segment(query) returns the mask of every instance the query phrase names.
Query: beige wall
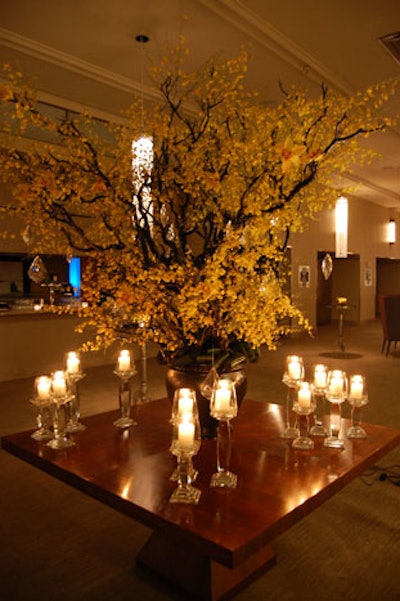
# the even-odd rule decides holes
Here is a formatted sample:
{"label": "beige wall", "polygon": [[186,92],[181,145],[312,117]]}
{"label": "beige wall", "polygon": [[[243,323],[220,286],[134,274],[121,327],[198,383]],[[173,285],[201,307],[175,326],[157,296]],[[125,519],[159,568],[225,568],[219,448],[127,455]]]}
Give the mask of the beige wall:
{"label": "beige wall", "polygon": [[[360,313],[360,322],[375,318],[376,272],[376,257],[400,258],[400,245],[399,241],[390,246],[386,241],[386,226],[390,218],[395,218],[397,222],[397,239],[400,235],[400,216],[387,208],[381,207],[363,200],[349,197],[349,229],[348,252],[358,254],[360,258],[360,297],[359,301]],[[316,319],[317,251],[328,251],[334,254],[335,242],[334,210],[325,210],[309,223],[304,233],[294,234],[291,239],[292,253],[292,289],[294,299],[314,326]],[[311,269],[310,288],[301,288],[298,283],[298,269],[300,265],[309,265]],[[372,269],[372,286],[365,286],[365,269]]]}

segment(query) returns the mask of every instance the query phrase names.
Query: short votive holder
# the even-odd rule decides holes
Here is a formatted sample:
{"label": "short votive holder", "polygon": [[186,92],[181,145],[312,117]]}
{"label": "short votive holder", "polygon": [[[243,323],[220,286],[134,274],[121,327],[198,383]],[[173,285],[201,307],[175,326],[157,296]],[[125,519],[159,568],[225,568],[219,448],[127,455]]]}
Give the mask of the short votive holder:
{"label": "short votive holder", "polygon": [[29,401],[36,407],[36,420],[38,428],[32,433],[31,437],[37,441],[47,441],[52,439],[54,435],[52,428],[53,418],[53,402],[51,396],[51,379],[47,376],[39,376],[35,378],[34,385],[34,391],[33,398]]}
{"label": "short votive holder", "polygon": [[354,375],[350,377],[348,401],[351,406],[351,425],[346,432],[346,436],[351,439],[362,439],[368,437],[365,429],[361,427],[361,413],[362,409],[368,402],[367,382],[365,377],[361,375]]}
{"label": "short votive holder", "polygon": [[309,436],[309,417],[315,410],[311,385],[307,382],[302,382],[299,387],[297,393],[297,397],[293,406],[293,410],[297,415],[299,419],[299,434],[292,442],[292,447],[296,449],[305,450],[309,450],[314,448],[314,441]]}
{"label": "short votive holder", "polygon": [[315,423],[310,430],[310,434],[314,436],[326,437],[329,434],[327,429],[324,424],[326,392],[328,373],[328,367],[323,364],[316,364],[313,368],[313,378],[312,382],[313,396],[315,405],[314,418]]}
{"label": "short votive holder", "polygon": [[214,418],[218,420],[217,439],[217,470],[211,477],[210,486],[216,488],[223,488],[232,489],[236,487],[237,483],[237,475],[233,473],[230,469],[232,442],[232,432],[230,420],[236,417],[238,411],[236,393],[234,382],[228,378],[221,378],[215,382],[210,402],[210,413]]}
{"label": "short votive holder", "polygon": [[71,351],[66,354],[65,363],[65,371],[68,381],[71,395],[70,396],[70,400],[67,406],[67,420],[66,431],[70,433],[74,433],[86,430],[86,426],[80,422],[80,417],[81,413],[80,408],[80,396],[79,383],[86,375],[81,370],[80,354],[76,351]]}
{"label": "short votive holder", "polygon": [[200,501],[201,491],[192,485],[194,480],[193,475],[194,467],[193,469],[192,457],[197,454],[201,443],[200,427],[199,420],[191,414],[187,413],[182,415],[180,419],[176,419],[173,425],[172,443],[170,449],[171,453],[177,457],[177,464],[176,475],[177,487],[169,499],[170,503],[192,504],[196,504]]}
{"label": "short votive holder", "polygon": [[57,450],[65,449],[74,446],[75,442],[70,439],[66,430],[67,416],[66,407],[71,398],[65,371],[59,370],[52,375],[51,382],[51,397],[54,404],[53,424],[54,438],[46,444],[51,448]]}
{"label": "short votive holder", "polygon": [[298,387],[304,378],[304,366],[302,357],[295,355],[288,355],[286,358],[286,365],[282,380],[283,383],[287,386],[288,390],[286,398],[286,418],[285,429],[282,434],[282,438],[289,440],[293,440],[299,436],[299,429],[297,423],[297,416],[293,409],[296,398],[296,392]]}
{"label": "short votive holder", "polygon": [[133,394],[131,384],[131,380],[137,373],[131,351],[126,349],[120,351],[114,373],[118,376],[119,380],[118,398],[119,402],[120,417],[112,423],[119,429],[126,429],[138,424],[131,416],[131,413],[133,401]]}
{"label": "short votive holder", "polygon": [[324,441],[324,446],[337,449],[343,449],[345,445],[345,441],[340,437],[341,429],[341,405],[346,400],[348,388],[348,381],[346,373],[341,370],[331,370],[328,374],[326,397],[330,404],[330,423],[329,434]]}

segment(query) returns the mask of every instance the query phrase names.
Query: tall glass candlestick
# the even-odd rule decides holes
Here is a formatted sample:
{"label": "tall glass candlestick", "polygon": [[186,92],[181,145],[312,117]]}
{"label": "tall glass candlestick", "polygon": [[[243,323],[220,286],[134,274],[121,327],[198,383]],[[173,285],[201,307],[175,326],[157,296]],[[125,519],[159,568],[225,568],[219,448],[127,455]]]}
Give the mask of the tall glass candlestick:
{"label": "tall glass candlestick", "polygon": [[65,372],[60,370],[53,373],[51,381],[51,397],[54,404],[54,415],[53,422],[54,438],[47,443],[47,446],[57,450],[64,449],[75,445],[75,442],[69,438],[66,429],[66,424],[67,420],[66,415],[66,406],[71,397]]}
{"label": "tall glass candlestick", "polygon": [[85,376],[81,369],[81,362],[79,353],[76,351],[71,351],[66,354],[65,363],[65,371],[69,384],[71,394],[69,403],[66,408],[67,412],[67,420],[66,431],[72,433],[86,430],[86,426],[80,422],[80,417],[81,413],[80,408],[80,392],[78,384]]}
{"label": "tall glass candlestick", "polygon": [[234,383],[228,379],[220,379],[216,381],[212,394],[210,404],[210,414],[219,421],[217,432],[217,472],[212,475],[209,486],[223,488],[235,488],[237,484],[237,475],[230,471],[231,449],[232,442],[231,439],[232,432],[230,422],[237,414],[238,407],[237,406],[236,391]]}
{"label": "tall glass candlestick", "polygon": [[330,403],[330,433],[324,442],[324,446],[334,448],[340,449],[344,448],[344,440],[340,438],[341,424],[341,405],[346,400],[348,388],[348,382],[346,372],[339,370],[331,370],[328,374],[326,397]]}
{"label": "tall glass candlestick", "polygon": [[176,480],[178,485],[170,498],[170,503],[194,504],[198,503],[201,495],[201,491],[193,486],[193,470],[192,457],[197,454],[201,443],[200,424],[198,418],[189,413],[184,413],[173,424],[173,430],[172,441],[170,450],[177,458]]}
{"label": "tall glass candlestick", "polygon": [[354,375],[350,377],[348,401],[352,408],[351,411],[351,419],[352,423],[349,429],[347,429],[346,434],[348,438],[366,438],[367,434],[364,428],[361,427],[361,413],[362,409],[368,402],[368,396],[366,378],[361,375]]}
{"label": "tall glass candlestick", "polygon": [[36,407],[36,418],[38,429],[30,436],[37,441],[47,441],[53,438],[54,434],[51,428],[53,420],[53,403],[51,397],[51,379],[47,376],[38,376],[34,382],[34,393],[31,402]]}
{"label": "tall glass candlestick", "polygon": [[288,390],[286,398],[286,426],[284,432],[282,433],[282,437],[289,440],[293,440],[299,436],[299,429],[297,426],[297,417],[293,409],[296,398],[296,392],[298,387],[304,378],[304,367],[302,357],[295,355],[288,355],[286,358],[286,368],[282,379],[283,383],[287,386]]}
{"label": "tall glass candlestick", "polygon": [[119,377],[119,384],[118,397],[119,401],[120,417],[114,421],[114,425],[118,428],[125,429],[137,424],[131,417],[132,402],[133,398],[131,383],[132,377],[137,374],[135,367],[134,361],[130,350],[125,349],[120,351],[114,373]]}
{"label": "tall glass candlestick", "polygon": [[302,382],[299,387],[293,409],[299,418],[299,435],[292,441],[292,447],[298,449],[305,450],[314,449],[314,442],[309,436],[309,415],[314,412],[315,406],[311,385],[307,382]]}
{"label": "tall glass candlestick", "polygon": [[328,429],[324,426],[325,408],[325,399],[328,375],[328,367],[323,364],[318,364],[313,367],[313,378],[312,383],[313,393],[313,397],[315,404],[315,409],[314,413],[315,419],[315,423],[310,430],[310,434],[314,436],[321,436],[325,437],[328,436]]}

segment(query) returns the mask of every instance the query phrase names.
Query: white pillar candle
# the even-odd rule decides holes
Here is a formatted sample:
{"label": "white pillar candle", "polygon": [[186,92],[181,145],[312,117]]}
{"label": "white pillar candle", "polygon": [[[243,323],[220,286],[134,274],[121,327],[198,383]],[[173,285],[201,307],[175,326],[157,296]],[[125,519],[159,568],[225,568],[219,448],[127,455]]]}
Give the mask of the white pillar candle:
{"label": "white pillar candle", "polygon": [[54,374],[52,382],[52,388],[54,395],[58,397],[63,396],[65,395],[67,390],[66,386],[66,382],[64,374],[62,371],[59,371]]}
{"label": "white pillar candle", "polygon": [[363,390],[363,380],[362,376],[356,376],[358,375],[351,377],[350,388],[350,397],[353,399],[360,399],[362,398]]}
{"label": "white pillar candle", "polygon": [[225,413],[230,411],[231,399],[231,392],[229,384],[226,380],[220,380],[217,388],[215,392],[214,407],[215,411],[221,413]]}
{"label": "white pillar candle", "polygon": [[128,350],[122,350],[119,355],[118,360],[118,370],[121,371],[129,371],[131,368],[131,361],[130,354]]}
{"label": "white pillar candle", "polygon": [[331,378],[329,387],[329,391],[332,395],[337,396],[343,393],[343,380],[342,376],[336,375]]}
{"label": "white pillar candle", "polygon": [[298,358],[294,356],[288,364],[288,375],[290,379],[295,380],[299,380],[301,376],[301,365]]}
{"label": "white pillar candle", "polygon": [[310,408],[311,404],[311,392],[310,388],[308,384],[303,384],[300,388],[298,392],[298,405],[302,408]]}
{"label": "white pillar candle", "polygon": [[178,412],[179,414],[188,413],[193,413],[193,398],[189,396],[182,396],[179,398],[178,405]]}
{"label": "white pillar candle", "polygon": [[314,381],[315,387],[319,389],[323,389],[326,387],[327,381],[327,375],[325,367],[320,365],[315,366],[314,375]]}
{"label": "white pillar candle", "polygon": [[51,381],[49,377],[47,376],[40,376],[37,383],[37,397],[40,399],[46,399],[49,397],[51,386]]}
{"label": "white pillar candle", "polygon": [[178,441],[181,448],[186,449],[190,449],[193,447],[194,443],[195,426],[193,422],[188,421],[184,421],[178,424]]}
{"label": "white pillar candle", "polygon": [[76,353],[77,352],[72,351],[68,353],[66,363],[67,369],[68,374],[79,373],[80,369],[80,360]]}

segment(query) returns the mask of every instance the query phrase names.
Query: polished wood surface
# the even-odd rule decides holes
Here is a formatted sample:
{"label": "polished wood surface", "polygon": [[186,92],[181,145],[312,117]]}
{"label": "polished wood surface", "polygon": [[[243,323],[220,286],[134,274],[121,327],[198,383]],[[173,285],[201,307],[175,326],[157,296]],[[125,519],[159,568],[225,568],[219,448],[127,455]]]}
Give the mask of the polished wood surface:
{"label": "polished wood surface", "polygon": [[[31,439],[31,431],[3,437],[1,442],[4,449],[125,514],[155,529],[155,540],[149,543],[152,552],[144,550],[140,559],[143,564],[150,564],[149,556],[155,556],[157,548],[162,549],[168,544],[190,549],[197,556],[218,564],[221,572],[232,570],[233,581],[239,581],[273,560],[269,547],[274,538],[300,520],[400,443],[400,431],[376,425],[364,424],[368,437],[363,440],[346,440],[345,450],[326,449],[317,438],[313,451],[296,451],[279,436],[284,426],[284,407],[245,399],[237,418],[232,421],[233,431],[232,469],[238,476],[238,488],[229,491],[210,488],[209,480],[216,467],[216,440],[205,440],[193,462],[200,473],[195,484],[202,492],[199,504],[195,506],[170,504],[169,499],[176,485],[168,479],[177,463],[169,451],[171,428],[169,423],[170,405],[167,400],[157,400],[134,408],[138,425],[130,430],[119,431],[112,425],[119,411],[95,415],[82,420],[88,430],[73,436],[77,445],[62,451],[55,451]],[[219,599],[226,590],[217,588],[219,592],[203,594],[201,598]],[[154,568],[162,574],[163,569],[154,562]],[[349,426],[348,421],[343,420],[343,429]]]}

